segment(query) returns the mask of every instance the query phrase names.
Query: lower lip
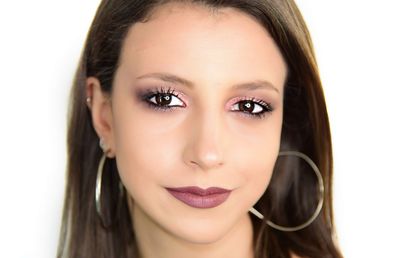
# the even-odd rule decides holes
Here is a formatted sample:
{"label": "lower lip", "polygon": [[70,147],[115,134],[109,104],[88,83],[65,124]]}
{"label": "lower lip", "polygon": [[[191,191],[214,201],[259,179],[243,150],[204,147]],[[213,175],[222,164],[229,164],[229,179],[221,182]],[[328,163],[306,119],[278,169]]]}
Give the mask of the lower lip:
{"label": "lower lip", "polygon": [[212,208],[218,206],[224,202],[226,201],[230,194],[230,192],[228,192],[217,194],[213,194],[202,196],[186,192],[179,192],[167,189],[169,193],[177,199],[190,206],[196,208]]}

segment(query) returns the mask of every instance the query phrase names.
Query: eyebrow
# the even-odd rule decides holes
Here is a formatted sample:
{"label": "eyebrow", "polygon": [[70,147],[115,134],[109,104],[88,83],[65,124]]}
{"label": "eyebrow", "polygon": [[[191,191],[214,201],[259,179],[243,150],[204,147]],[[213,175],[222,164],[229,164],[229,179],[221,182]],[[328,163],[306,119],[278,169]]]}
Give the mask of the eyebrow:
{"label": "eyebrow", "polygon": [[[189,88],[192,89],[194,88],[194,83],[186,79],[177,76],[172,74],[164,73],[149,73],[151,74],[146,74],[138,77],[135,79],[154,78],[167,82],[180,84]],[[264,80],[256,80],[254,81],[236,84],[232,86],[232,89],[237,90],[250,90],[265,89],[272,90],[278,93],[279,93],[279,91],[273,84],[268,81]]]}

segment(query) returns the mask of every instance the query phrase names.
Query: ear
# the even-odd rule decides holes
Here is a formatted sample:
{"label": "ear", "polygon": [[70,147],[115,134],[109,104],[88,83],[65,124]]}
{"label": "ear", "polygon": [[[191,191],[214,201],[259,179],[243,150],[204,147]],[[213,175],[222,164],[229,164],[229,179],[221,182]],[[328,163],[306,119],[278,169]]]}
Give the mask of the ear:
{"label": "ear", "polygon": [[91,98],[87,102],[88,106],[91,111],[92,118],[92,122],[95,130],[99,138],[103,138],[104,144],[106,147],[103,149],[110,158],[115,156],[114,132],[113,129],[113,119],[111,101],[111,97],[109,94],[102,91],[100,81],[95,77],[88,77],[86,80],[86,93],[87,98]]}

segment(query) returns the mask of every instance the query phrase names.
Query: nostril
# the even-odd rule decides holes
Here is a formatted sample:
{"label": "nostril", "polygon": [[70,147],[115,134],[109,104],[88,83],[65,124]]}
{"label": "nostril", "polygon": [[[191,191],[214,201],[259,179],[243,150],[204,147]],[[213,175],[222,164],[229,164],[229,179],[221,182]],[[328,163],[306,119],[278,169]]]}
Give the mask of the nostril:
{"label": "nostril", "polygon": [[209,159],[202,159],[204,160],[193,161],[193,160],[189,162],[192,164],[199,167],[204,170],[207,170],[222,166],[223,164],[223,163],[220,159],[216,160],[217,159],[213,159],[207,160]]}

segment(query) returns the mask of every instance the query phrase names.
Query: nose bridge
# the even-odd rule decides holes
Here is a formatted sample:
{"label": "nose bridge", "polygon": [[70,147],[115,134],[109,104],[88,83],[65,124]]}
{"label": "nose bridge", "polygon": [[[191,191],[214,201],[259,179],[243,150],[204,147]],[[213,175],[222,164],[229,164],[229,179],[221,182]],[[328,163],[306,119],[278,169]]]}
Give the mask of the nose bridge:
{"label": "nose bridge", "polygon": [[204,170],[209,170],[213,168],[216,168],[224,164],[225,139],[223,135],[226,130],[223,112],[215,106],[209,105],[208,107],[204,107],[192,114],[193,116],[190,123],[191,138],[187,147],[188,149],[188,158],[191,164],[196,164]]}

